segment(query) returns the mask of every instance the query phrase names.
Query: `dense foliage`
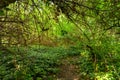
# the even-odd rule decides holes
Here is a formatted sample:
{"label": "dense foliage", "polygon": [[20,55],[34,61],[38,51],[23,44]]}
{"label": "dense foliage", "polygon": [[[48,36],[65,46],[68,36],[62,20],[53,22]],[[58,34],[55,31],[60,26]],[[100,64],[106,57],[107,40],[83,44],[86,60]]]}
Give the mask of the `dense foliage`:
{"label": "dense foliage", "polygon": [[0,79],[3,80],[57,80],[58,76],[60,72],[60,67],[62,64],[62,60],[73,57],[78,59],[74,62],[69,64],[75,64],[78,68],[78,74],[80,75],[80,79],[87,80],[120,80],[120,62],[119,64],[120,58],[120,20],[119,16],[120,16],[120,0],[1,0],[0,3],[0,61]]}

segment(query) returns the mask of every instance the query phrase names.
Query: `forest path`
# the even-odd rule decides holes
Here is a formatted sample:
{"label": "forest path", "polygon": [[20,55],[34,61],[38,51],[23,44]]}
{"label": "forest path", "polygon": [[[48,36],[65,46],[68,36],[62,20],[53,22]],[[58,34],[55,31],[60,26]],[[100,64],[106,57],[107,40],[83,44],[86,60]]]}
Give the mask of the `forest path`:
{"label": "forest path", "polygon": [[62,65],[60,67],[60,73],[58,75],[58,79],[56,80],[80,80],[79,69],[78,65],[76,65],[77,60],[78,62],[79,57],[77,56],[73,56],[75,57],[67,57],[67,58],[62,60]]}

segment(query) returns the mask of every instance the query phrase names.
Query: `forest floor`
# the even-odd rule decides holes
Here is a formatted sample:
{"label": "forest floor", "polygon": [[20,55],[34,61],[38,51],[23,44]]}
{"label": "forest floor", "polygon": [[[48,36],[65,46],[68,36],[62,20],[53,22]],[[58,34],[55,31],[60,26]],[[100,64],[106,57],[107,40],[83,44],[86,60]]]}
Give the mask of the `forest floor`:
{"label": "forest floor", "polygon": [[[1,70],[0,76],[0,80],[27,80],[25,79],[30,80],[120,80],[119,77],[119,62],[120,58],[118,58],[119,55],[112,57],[112,59],[111,60],[107,59],[105,60],[108,60],[107,65],[108,67],[106,67],[106,63],[102,60],[98,63],[98,62],[96,63],[100,65],[97,68],[98,71],[94,72],[96,69],[96,68],[89,58],[90,58],[88,53],[83,51],[78,48],[74,47],[67,48],[61,47],[47,47],[41,46],[40,48],[36,48],[36,46],[32,46],[34,47],[27,48],[21,47],[18,49],[14,48],[14,47],[9,49],[7,52],[7,50],[3,51],[0,52],[0,72]],[[114,62],[115,64],[113,65],[112,63]],[[108,70],[106,73],[106,69]],[[108,68],[109,66],[111,68]],[[115,74],[112,73],[116,72],[115,73]],[[14,53],[16,54],[13,54]],[[22,54],[23,53],[25,54]],[[98,70],[99,69],[101,70]],[[8,77],[9,76],[11,77]],[[22,76],[24,77],[21,77]]]}
{"label": "forest floor", "polygon": [[74,64],[78,61],[79,57],[78,56],[74,56],[72,57],[68,57],[62,60],[62,65],[60,67],[60,73],[58,75],[58,79],[56,80],[80,80],[79,69],[78,65]]}

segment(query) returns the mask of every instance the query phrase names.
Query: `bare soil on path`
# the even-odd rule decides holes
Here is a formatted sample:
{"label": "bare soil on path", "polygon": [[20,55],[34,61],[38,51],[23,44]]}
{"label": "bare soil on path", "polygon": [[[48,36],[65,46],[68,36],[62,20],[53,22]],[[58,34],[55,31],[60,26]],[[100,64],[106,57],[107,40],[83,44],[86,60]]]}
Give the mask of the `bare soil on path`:
{"label": "bare soil on path", "polygon": [[65,59],[62,60],[62,65],[60,67],[60,73],[58,75],[58,79],[56,80],[80,80],[79,69],[77,65],[75,63],[79,58],[75,56],[73,57],[69,57]]}

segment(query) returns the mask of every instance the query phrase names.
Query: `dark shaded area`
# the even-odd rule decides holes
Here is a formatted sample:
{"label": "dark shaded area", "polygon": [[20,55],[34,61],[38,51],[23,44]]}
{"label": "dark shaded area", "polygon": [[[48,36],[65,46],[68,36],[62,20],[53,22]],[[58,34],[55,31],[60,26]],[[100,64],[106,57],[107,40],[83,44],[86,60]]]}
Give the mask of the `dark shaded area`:
{"label": "dark shaded area", "polygon": [[8,5],[15,2],[16,1],[18,0],[0,0],[0,9],[7,7]]}

